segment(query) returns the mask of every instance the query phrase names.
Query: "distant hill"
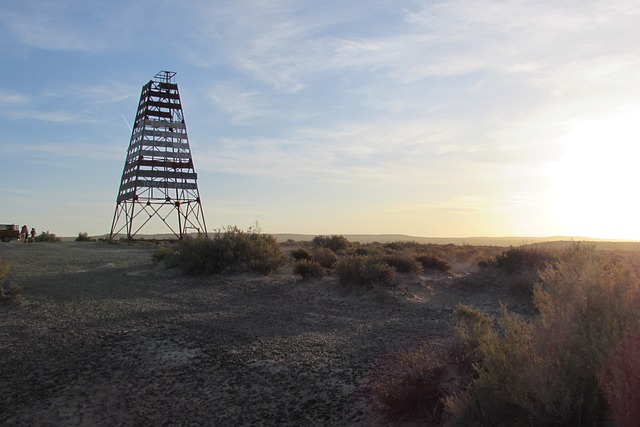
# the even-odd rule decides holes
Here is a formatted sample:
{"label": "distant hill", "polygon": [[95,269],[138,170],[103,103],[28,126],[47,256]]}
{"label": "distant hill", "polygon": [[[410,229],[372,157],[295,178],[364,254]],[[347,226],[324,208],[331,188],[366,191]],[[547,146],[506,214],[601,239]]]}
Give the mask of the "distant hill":
{"label": "distant hill", "polygon": [[[398,234],[343,234],[350,242],[369,243],[376,242],[385,243],[401,241],[407,241],[425,244],[447,244],[481,246],[519,246],[527,244],[545,244],[545,246],[556,246],[566,244],[570,242],[595,242],[599,248],[620,248],[640,250],[640,241],[610,240],[576,236],[557,236],[535,237],[514,236],[498,237],[427,237]],[[271,233],[280,243],[289,240],[298,241],[310,241],[317,235],[286,233]],[[152,240],[172,240],[176,238],[173,234],[142,234],[135,237],[139,239]],[[94,238],[108,238],[108,235],[94,236]]]}
{"label": "distant hill", "polygon": [[[611,242],[620,243],[625,242],[640,247],[640,242],[636,241],[631,242],[619,240],[613,241],[609,240],[575,236],[520,237],[516,236],[496,237],[426,237],[397,234],[343,234],[351,242],[369,243],[376,242],[385,243],[399,241],[413,241],[419,243],[468,245],[479,246],[519,246],[527,244],[533,244],[557,242]],[[273,235],[280,241],[292,240],[297,241],[311,241],[316,235],[294,234],[290,234],[282,233]]]}

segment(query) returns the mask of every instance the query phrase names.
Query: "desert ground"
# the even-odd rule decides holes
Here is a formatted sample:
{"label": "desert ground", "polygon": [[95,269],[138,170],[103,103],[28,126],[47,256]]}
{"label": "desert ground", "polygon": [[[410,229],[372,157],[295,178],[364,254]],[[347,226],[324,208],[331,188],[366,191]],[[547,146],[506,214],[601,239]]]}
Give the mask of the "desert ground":
{"label": "desert ground", "polygon": [[11,264],[10,280],[22,288],[22,302],[0,304],[0,419],[5,426],[174,425],[215,425],[368,426],[385,424],[374,408],[368,385],[382,361],[394,352],[428,342],[436,346],[451,335],[454,322],[452,310],[460,302],[497,314],[500,301],[525,314],[532,310],[526,298],[511,294],[501,285],[475,286],[463,266],[449,274],[436,272],[403,277],[397,290],[375,289],[364,293],[345,290],[334,276],[304,280],[287,267],[270,276],[251,274],[191,277],[153,262],[154,243],[110,244],[103,242],[21,243],[13,242],[0,245],[0,259]]}

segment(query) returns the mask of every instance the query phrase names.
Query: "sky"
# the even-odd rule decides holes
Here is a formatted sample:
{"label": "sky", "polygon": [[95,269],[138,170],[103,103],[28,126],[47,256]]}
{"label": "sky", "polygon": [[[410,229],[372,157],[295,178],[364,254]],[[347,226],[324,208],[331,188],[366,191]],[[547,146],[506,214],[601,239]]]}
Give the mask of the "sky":
{"label": "sky", "polygon": [[[433,237],[514,236],[583,236],[612,239],[640,239],[640,167],[640,1],[598,0],[449,0],[445,1],[335,0],[172,1],[2,0],[0,11],[0,145],[2,152],[0,222],[23,224],[63,236],[108,234],[112,223],[123,166],[142,86],[163,69],[176,73],[208,230],[234,225],[246,228],[257,223],[267,233],[338,234],[402,234]],[[168,231],[160,221],[147,224],[142,232],[159,233]]]}

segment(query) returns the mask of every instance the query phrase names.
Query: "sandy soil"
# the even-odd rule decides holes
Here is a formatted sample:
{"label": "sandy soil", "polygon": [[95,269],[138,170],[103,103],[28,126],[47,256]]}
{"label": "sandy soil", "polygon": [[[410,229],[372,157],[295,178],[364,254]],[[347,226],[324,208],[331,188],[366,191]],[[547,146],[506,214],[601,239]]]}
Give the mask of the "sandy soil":
{"label": "sandy soil", "polygon": [[114,245],[98,242],[78,242],[21,244],[16,242],[0,244],[0,258],[14,266],[11,279],[23,288],[23,304],[0,304],[0,419],[5,426],[146,425],[293,425],[367,426],[384,424],[373,410],[367,388],[374,365],[391,352],[427,341],[437,343],[451,334],[453,307],[460,302],[497,313],[500,299],[513,309],[525,312],[530,308],[498,286],[474,286],[457,279],[467,273],[460,271],[448,276],[436,273],[404,278],[395,293],[378,289],[363,295],[346,292],[333,277],[303,281],[288,268],[271,277],[250,274],[231,276],[187,277],[152,262],[153,245]]}

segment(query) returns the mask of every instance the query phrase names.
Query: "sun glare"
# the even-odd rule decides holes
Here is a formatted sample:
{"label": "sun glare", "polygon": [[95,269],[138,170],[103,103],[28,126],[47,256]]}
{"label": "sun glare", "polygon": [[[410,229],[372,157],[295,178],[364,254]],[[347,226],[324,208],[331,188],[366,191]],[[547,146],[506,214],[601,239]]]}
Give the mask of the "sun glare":
{"label": "sun glare", "polygon": [[580,123],[563,141],[566,149],[565,154],[556,171],[555,206],[558,221],[565,235],[618,239],[640,239],[640,201],[638,192],[640,155],[640,113],[637,113]]}

